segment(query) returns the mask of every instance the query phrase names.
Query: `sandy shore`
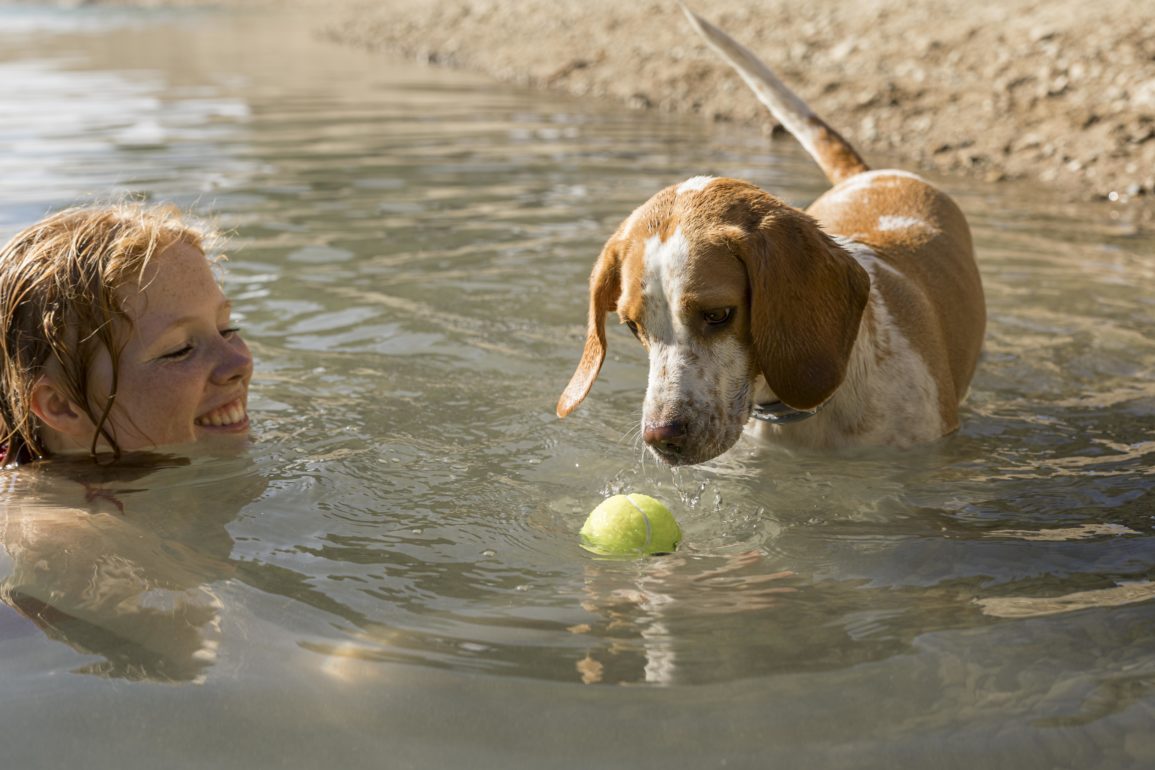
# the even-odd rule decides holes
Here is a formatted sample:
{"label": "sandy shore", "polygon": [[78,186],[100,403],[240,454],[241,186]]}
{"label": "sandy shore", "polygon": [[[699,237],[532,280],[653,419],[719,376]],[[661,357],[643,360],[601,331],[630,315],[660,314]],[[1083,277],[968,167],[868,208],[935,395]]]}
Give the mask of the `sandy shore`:
{"label": "sandy shore", "polygon": [[[798,92],[869,157],[879,156],[927,169],[991,180],[1026,179],[1071,200],[1110,201],[1111,214],[1151,222],[1155,201],[1155,34],[1155,4],[1118,0],[973,0],[969,4],[943,0],[811,0],[801,3],[778,0],[691,0],[692,6],[765,58]],[[689,31],[672,0],[629,3],[612,0],[377,0],[345,8],[331,32],[333,38],[371,48],[395,51],[432,63],[478,70],[502,80],[620,102],[630,108],[696,112],[714,120],[769,126],[771,121],[738,80]]]}
{"label": "sandy shore", "polygon": [[[976,0],[965,4],[946,0],[806,0],[689,0],[692,6],[758,53],[821,114],[867,156],[949,174],[963,174],[991,181],[1026,180],[1067,200],[1095,201],[1104,215],[1148,225],[1155,223],[1155,34],[1155,3],[1114,0]],[[498,80],[617,102],[630,109],[693,112],[710,119],[772,129],[771,120],[740,83],[689,30],[673,0],[295,0],[294,5],[315,11],[319,30],[335,41],[435,64],[483,72]],[[198,0],[137,0],[138,4],[190,4]],[[229,5],[263,5],[259,0],[224,0]]]}

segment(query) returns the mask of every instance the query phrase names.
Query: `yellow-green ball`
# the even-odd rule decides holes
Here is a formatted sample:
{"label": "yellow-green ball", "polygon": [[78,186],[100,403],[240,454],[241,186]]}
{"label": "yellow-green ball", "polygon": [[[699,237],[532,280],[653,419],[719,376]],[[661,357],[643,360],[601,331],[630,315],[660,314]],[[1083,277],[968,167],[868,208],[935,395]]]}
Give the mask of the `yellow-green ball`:
{"label": "yellow-green ball", "polygon": [[680,527],[667,507],[657,500],[646,495],[645,494],[615,495],[605,500],[592,511],[580,531],[583,547],[595,553],[606,555],[637,555],[667,553],[673,552],[682,538]]}

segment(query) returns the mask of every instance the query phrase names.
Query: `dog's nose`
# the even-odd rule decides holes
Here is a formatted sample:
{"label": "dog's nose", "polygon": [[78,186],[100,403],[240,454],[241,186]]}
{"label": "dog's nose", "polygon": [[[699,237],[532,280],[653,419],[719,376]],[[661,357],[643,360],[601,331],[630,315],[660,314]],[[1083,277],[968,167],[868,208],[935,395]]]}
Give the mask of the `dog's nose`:
{"label": "dog's nose", "polygon": [[664,454],[676,455],[681,453],[687,436],[685,423],[681,421],[674,421],[660,424],[647,424],[642,435],[647,445]]}

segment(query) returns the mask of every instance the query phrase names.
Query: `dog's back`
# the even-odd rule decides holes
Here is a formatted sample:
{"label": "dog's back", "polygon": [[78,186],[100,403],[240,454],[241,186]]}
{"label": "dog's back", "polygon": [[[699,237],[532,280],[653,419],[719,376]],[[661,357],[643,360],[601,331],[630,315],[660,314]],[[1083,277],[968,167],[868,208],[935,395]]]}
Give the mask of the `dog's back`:
{"label": "dog's back", "polygon": [[691,25],[715,52],[738,73],[777,120],[801,143],[835,186],[806,209],[828,233],[868,247],[878,261],[888,266],[888,271],[873,271],[872,277],[889,306],[905,317],[895,319],[912,334],[912,343],[940,373],[939,382],[954,386],[939,394],[942,401],[962,399],[977,365],[985,328],[985,300],[966,218],[951,198],[913,173],[890,170],[872,171],[855,149],[773,74],[753,53],[680,3]]}

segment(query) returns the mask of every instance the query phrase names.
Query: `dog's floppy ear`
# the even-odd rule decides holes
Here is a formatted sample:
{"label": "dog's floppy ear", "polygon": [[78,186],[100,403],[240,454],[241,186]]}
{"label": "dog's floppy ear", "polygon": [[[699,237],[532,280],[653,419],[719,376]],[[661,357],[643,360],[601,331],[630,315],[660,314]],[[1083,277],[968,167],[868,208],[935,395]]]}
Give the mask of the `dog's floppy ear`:
{"label": "dog's floppy ear", "polygon": [[591,274],[589,290],[589,312],[587,326],[587,335],[581,360],[569,383],[557,403],[556,414],[563,418],[576,409],[586,397],[598,376],[606,354],[605,315],[615,309],[621,292],[621,276],[620,241],[616,237],[606,244]]}
{"label": "dog's floppy ear", "polygon": [[745,264],[750,288],[750,328],[754,358],[770,388],[785,405],[802,410],[814,409],[826,401],[843,381],[869,293],[870,283],[866,271],[806,214],[783,205],[770,210],[738,239],[737,252]]}

